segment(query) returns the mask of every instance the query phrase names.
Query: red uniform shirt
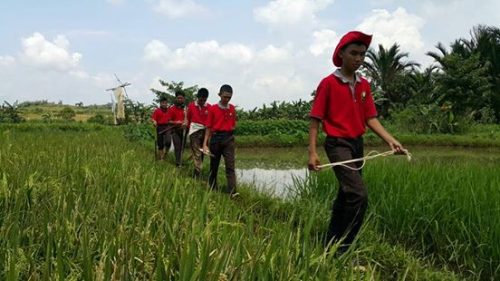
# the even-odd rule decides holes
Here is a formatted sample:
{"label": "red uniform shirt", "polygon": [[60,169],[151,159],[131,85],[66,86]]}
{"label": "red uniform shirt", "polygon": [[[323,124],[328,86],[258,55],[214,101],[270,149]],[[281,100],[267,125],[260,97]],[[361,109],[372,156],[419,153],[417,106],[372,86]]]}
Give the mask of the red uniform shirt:
{"label": "red uniform shirt", "polygon": [[168,120],[167,117],[168,109],[157,108],[153,113],[151,118],[157,122],[157,125],[163,125],[167,124]]}
{"label": "red uniform shirt", "polygon": [[234,130],[236,125],[236,114],[235,107],[231,104],[228,105],[228,108],[220,108],[219,104],[215,104],[210,106],[208,111],[208,117],[206,126],[216,133],[221,131],[225,132],[229,132]]}
{"label": "red uniform shirt", "polygon": [[185,118],[184,108],[176,107],[178,106],[173,105],[168,109],[167,116],[167,121],[173,121],[177,122],[180,121],[184,122]]}
{"label": "red uniform shirt", "polygon": [[371,118],[378,116],[371,93],[370,86],[367,80],[358,76],[354,85],[353,92],[349,83],[339,76],[339,71],[324,78],[320,83],[317,89],[310,116],[321,120],[323,125],[323,131],[329,136],[336,137],[355,138],[364,134],[366,130],[366,121]]}
{"label": "red uniform shirt", "polygon": [[188,105],[187,114],[188,124],[189,126],[192,122],[204,125],[206,126],[207,122],[208,114],[208,110],[210,106],[210,104],[206,103],[202,106],[199,106],[196,102],[192,102]]}

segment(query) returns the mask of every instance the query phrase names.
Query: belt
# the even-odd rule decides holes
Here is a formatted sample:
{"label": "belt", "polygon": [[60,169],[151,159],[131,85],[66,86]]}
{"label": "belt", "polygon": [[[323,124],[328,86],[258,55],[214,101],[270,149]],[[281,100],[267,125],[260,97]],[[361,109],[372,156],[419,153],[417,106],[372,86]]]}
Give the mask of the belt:
{"label": "belt", "polygon": [[216,135],[233,135],[233,131],[214,131],[213,134]]}

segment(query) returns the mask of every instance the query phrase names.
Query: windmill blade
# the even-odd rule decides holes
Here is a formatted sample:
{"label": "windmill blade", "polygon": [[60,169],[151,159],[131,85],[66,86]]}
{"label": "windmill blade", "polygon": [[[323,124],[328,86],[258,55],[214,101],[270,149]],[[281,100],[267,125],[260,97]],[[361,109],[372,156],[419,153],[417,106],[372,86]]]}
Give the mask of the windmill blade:
{"label": "windmill blade", "polygon": [[[128,82],[123,83],[116,74],[115,72],[114,75],[119,84],[120,85],[115,88],[115,89],[121,87],[124,89],[124,92],[127,99],[129,99],[128,94],[126,90],[126,86],[130,86],[132,84]],[[114,89],[113,90],[114,92]]]}
{"label": "windmill blade", "polygon": [[115,72],[114,75],[117,80],[119,84],[123,84],[116,74]]}

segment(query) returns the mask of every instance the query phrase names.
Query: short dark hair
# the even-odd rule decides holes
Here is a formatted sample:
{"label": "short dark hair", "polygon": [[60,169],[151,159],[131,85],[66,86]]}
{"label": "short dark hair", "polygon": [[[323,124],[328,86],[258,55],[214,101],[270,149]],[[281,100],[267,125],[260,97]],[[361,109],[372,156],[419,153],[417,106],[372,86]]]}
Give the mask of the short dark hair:
{"label": "short dark hair", "polygon": [[227,84],[225,84],[221,86],[219,93],[225,92],[230,93],[232,94],[233,92],[233,90],[231,86]]}
{"label": "short dark hair", "polygon": [[351,45],[362,45],[366,47],[367,49],[368,47],[364,42],[360,41],[354,41],[352,42],[351,42],[342,47],[341,50],[343,51],[349,47]]}
{"label": "short dark hair", "polygon": [[176,90],[175,93],[175,97],[180,96],[181,96],[185,97],[185,95],[184,91],[180,90]]}
{"label": "short dark hair", "polygon": [[209,91],[205,88],[200,88],[197,93],[197,97],[200,98],[207,98],[209,94]]}
{"label": "short dark hair", "polygon": [[168,101],[168,98],[166,96],[162,95],[163,96],[160,96],[159,100],[160,102],[167,101]]}

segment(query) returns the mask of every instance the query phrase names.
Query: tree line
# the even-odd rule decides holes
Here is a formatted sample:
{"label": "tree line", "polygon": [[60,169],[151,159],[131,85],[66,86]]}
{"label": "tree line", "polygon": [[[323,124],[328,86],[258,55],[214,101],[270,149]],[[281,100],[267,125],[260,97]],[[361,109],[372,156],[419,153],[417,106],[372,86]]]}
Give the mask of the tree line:
{"label": "tree line", "polygon": [[[395,43],[389,47],[380,45],[369,48],[362,72],[370,81],[375,102],[381,119],[391,120],[418,133],[430,133],[434,132],[453,133],[458,131],[469,123],[500,123],[500,27],[479,25],[472,28],[469,38],[458,38],[447,47],[440,42],[436,45],[436,49],[426,53],[434,62],[423,70],[418,62],[408,60],[409,54],[401,50],[399,44]],[[309,100],[287,101],[277,101],[248,110],[238,109],[238,117],[242,120],[271,120],[276,119],[307,120],[315,90]],[[168,81],[159,79],[162,89],[150,89],[155,96],[154,101],[159,102],[160,98],[166,97],[169,102],[173,103],[176,91],[184,91],[187,102],[194,101],[198,85],[187,86],[182,82]],[[155,105],[125,100],[126,123],[143,123],[148,121],[151,111]],[[6,103],[0,108],[0,122],[22,122],[15,108],[31,105],[47,103],[47,101],[37,101],[13,105]]]}

